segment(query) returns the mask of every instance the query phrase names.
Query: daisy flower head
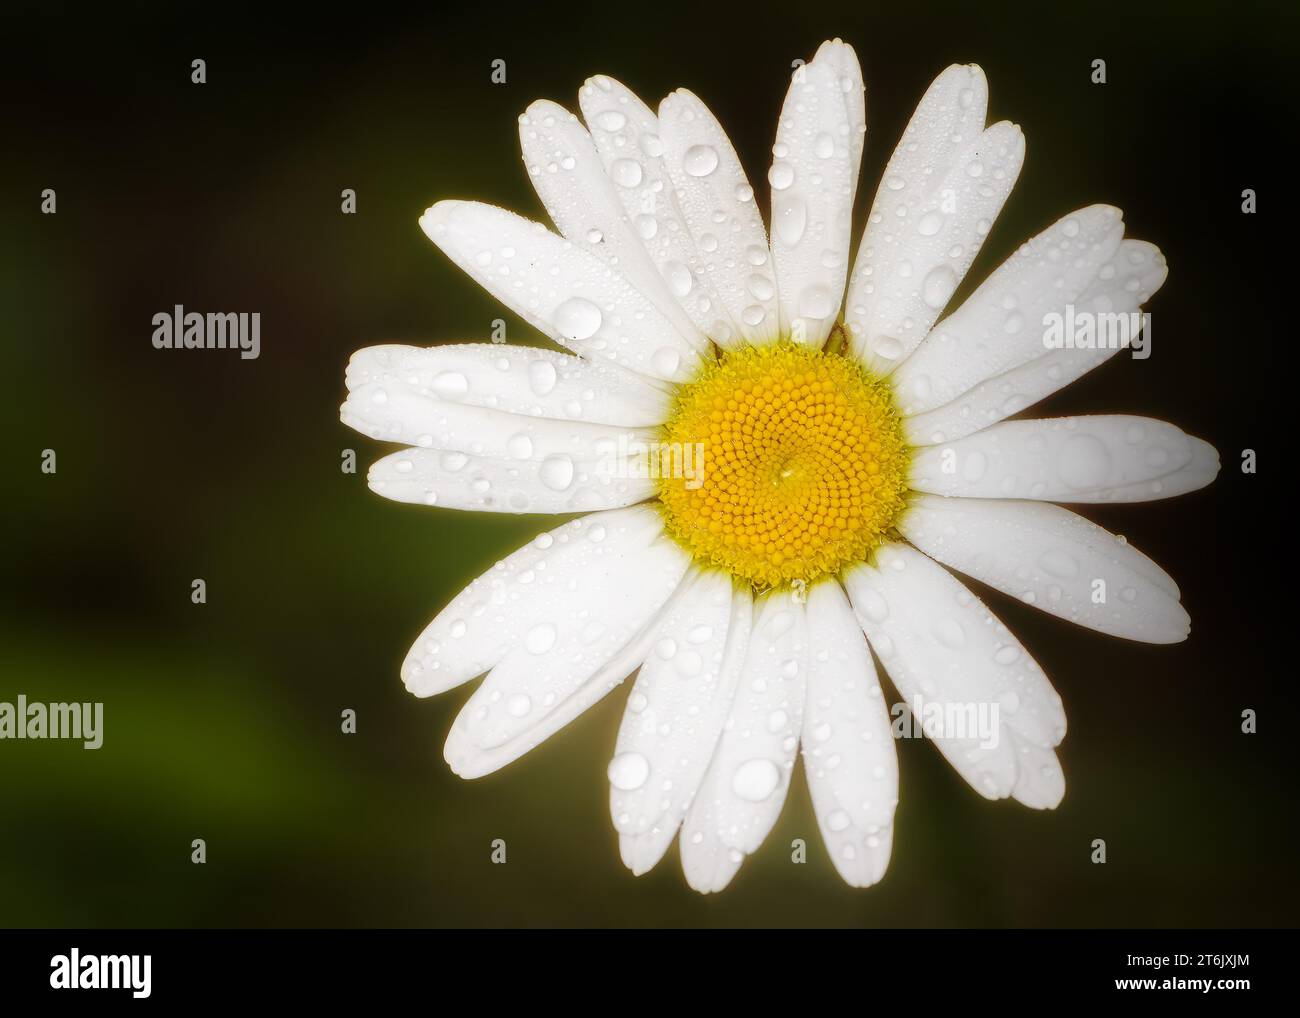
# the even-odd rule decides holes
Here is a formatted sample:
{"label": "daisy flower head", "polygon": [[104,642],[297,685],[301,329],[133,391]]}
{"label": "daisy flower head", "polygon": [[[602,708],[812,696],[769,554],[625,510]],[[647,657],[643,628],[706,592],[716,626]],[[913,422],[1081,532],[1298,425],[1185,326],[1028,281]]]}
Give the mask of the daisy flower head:
{"label": "daisy flower head", "polygon": [[[680,89],[652,109],[612,77],[594,76],[579,91],[582,120],[554,102],[535,102],[518,121],[525,167],[556,228],[474,201],[439,201],[419,221],[431,241],[489,292],[568,352],[485,344],[364,348],[350,360],[342,421],[369,436],[404,446],[371,467],[370,488],[396,501],[488,512],[578,514],[497,563],[452,600],[415,641],[400,671],[410,692],[430,697],[486,674],[451,728],[444,755],[458,775],[477,778],[514,761],[635,674],[609,769],[612,815],[625,864],[642,874],[678,839],[687,882],[701,892],[722,890],[775,824],[800,752],[819,827],[837,871],[854,887],[878,882],[889,860],[899,777],[884,677],[926,722],[925,733],[979,794],[1053,809],[1065,793],[1055,749],[1067,730],[1061,700],[1029,653],[954,573],[962,573],[1050,614],[1106,634],[1157,644],[1185,640],[1190,625],[1172,577],[1124,540],[1055,503],[1147,502],[1205,486],[1219,469],[1215,449],[1167,423],[1129,415],[1009,419],[1138,340],[1136,327],[1119,343],[1050,341],[1050,321],[1133,321],[1167,274],[1154,245],[1125,237],[1120,211],[1101,204],[1073,211],[1027,242],[956,308],[947,307],[1020,173],[1025,139],[1013,123],[986,124],[987,84],[978,66],[949,66],[926,91],[887,166],[852,261],[852,213],[865,137],[865,91],[855,51],[835,39],[794,72],[771,149],[769,221],[723,129],[699,97]],[[993,715],[993,734],[966,722]]]}

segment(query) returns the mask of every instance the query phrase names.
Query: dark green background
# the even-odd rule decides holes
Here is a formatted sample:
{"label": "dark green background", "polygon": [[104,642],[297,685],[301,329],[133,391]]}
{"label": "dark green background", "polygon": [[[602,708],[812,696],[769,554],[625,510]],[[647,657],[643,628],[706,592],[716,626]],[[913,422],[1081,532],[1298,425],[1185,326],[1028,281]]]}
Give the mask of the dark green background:
{"label": "dark green background", "polygon": [[[1294,560],[1278,480],[1290,467],[1277,421],[1296,397],[1283,391],[1281,351],[1294,343],[1294,239],[1284,223],[1294,184],[1278,167],[1295,136],[1295,20],[1262,6],[1138,8],[881,5],[853,2],[788,5],[563,4],[554,15],[490,3],[414,15],[368,3],[351,10],[128,6],[112,16],[11,5],[0,26],[5,143],[0,168],[0,323],[7,383],[0,407],[4,537],[0,699],[105,700],[106,745],[96,753],[65,743],[0,743],[0,925],[1286,925],[1295,923],[1294,676],[1292,594],[1275,594]],[[552,520],[463,514],[388,503],[365,490],[364,466],[385,450],[337,423],[347,355],[370,343],[482,340],[499,314],[517,343],[539,340],[457,271],[418,231],[418,214],[439,197],[475,197],[541,217],[518,156],[515,116],[539,96],[571,105],[585,76],[610,72],[651,101],[682,84],[701,94],[725,124],[760,192],[789,64],[835,34],[853,43],[864,62],[869,121],[858,230],[886,158],[925,86],[948,62],[980,62],[991,81],[990,119],[1015,119],[1029,138],[1025,172],[971,273],[976,282],[1027,237],[1077,206],[1103,200],[1124,207],[1130,234],[1159,244],[1172,272],[1153,304],[1153,359],[1118,358],[1038,408],[1050,414],[1127,411],[1170,419],[1219,446],[1226,468],[1213,489],[1170,502],[1087,511],[1171,569],[1194,621],[1191,640],[1174,648],[1134,645],[1075,628],[995,594],[987,599],[1050,673],[1068,708],[1067,799],[1054,814],[983,801],[924,743],[901,743],[901,795],[893,860],[882,886],[847,889],[825,858],[800,775],[774,833],[724,894],[703,899],[685,888],[674,848],[652,875],[634,879],[619,863],[604,778],[625,694],[618,693],[505,772],[467,784],[441,762],[443,736],[468,691],[419,702],[402,690],[396,668],[415,634],[463,584]],[[263,356],[152,350],[150,316],[178,302],[198,311],[261,311]],[[1242,448],[1258,449],[1262,473],[1243,477],[1237,465]],[[1241,709],[1259,711],[1259,735],[1239,734]],[[44,187],[58,189],[58,215],[37,213]],[[339,214],[342,188],[357,189],[359,215]],[[489,842],[508,840],[508,865],[489,864]],[[1259,190],[1259,215],[1240,214],[1244,187]],[[359,734],[339,734],[341,709],[358,711]],[[358,449],[360,473],[340,473],[341,449]],[[789,862],[794,837],[809,840],[808,865]],[[58,450],[58,475],[38,471],[43,448]],[[208,605],[190,604],[192,578],[208,581]],[[489,62],[507,60],[508,84],[489,83]],[[1108,842],[1108,865],[1089,864],[1090,842]],[[1089,82],[1093,58],[1108,60],[1108,84]],[[194,837],[207,839],[207,865],[189,863]],[[193,58],[207,60],[208,84],[189,83]]]}

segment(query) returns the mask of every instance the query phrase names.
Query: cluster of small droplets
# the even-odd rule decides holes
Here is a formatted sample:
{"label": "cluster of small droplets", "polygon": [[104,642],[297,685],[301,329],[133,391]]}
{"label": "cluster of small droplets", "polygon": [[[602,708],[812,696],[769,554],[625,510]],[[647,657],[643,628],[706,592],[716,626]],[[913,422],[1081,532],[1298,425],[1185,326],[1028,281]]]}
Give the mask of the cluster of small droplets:
{"label": "cluster of small droplets", "polygon": [[815,579],[864,560],[887,539],[905,504],[909,455],[890,388],[854,360],[834,352],[783,342],[774,345],[739,348],[725,353],[680,390],[662,438],[668,448],[702,448],[703,476],[658,476],[667,531],[699,560],[722,568],[762,590]]}

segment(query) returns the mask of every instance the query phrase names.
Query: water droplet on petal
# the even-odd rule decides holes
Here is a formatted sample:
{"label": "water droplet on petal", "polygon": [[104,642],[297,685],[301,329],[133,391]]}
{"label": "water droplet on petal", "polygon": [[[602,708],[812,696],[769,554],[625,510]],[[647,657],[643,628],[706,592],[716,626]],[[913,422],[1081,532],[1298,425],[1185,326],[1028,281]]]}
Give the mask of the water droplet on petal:
{"label": "water droplet on petal", "polygon": [[717,152],[711,145],[697,144],[687,149],[683,157],[683,168],[686,173],[694,177],[705,177],[712,173],[718,165],[719,160]]}
{"label": "water droplet on petal", "polygon": [[633,159],[625,158],[614,161],[610,167],[610,176],[616,183],[625,188],[634,188],[642,182],[643,172],[640,163]]}
{"label": "water droplet on petal", "polygon": [[648,759],[640,753],[628,752],[616,756],[609,765],[607,773],[610,783],[617,789],[623,791],[633,791],[643,786],[649,778],[650,766]]}
{"label": "water droplet on petal", "polygon": [[957,279],[955,273],[944,264],[931,270],[926,276],[922,285],[922,297],[926,305],[934,309],[940,309],[945,306],[955,290],[957,285]]}
{"label": "water droplet on petal", "polygon": [[544,654],[554,646],[558,634],[555,626],[549,623],[540,623],[530,629],[525,638],[525,646],[533,654]]}
{"label": "water droplet on petal", "polygon": [[765,801],[775,790],[780,780],[779,768],[770,759],[756,758],[743,763],[733,775],[732,789],[735,794],[746,801],[755,802]]}
{"label": "water droplet on petal", "polygon": [[774,190],[785,190],[793,184],[795,175],[793,168],[787,163],[778,161],[773,164],[768,173],[768,180]]}
{"label": "water droplet on petal", "polygon": [[527,434],[517,433],[507,441],[507,450],[513,458],[523,460],[529,459],[533,453],[533,442]]}
{"label": "water droplet on petal", "polygon": [[553,491],[565,491],[573,481],[575,470],[573,460],[565,454],[555,454],[547,457],[542,463],[539,472],[542,482]]}
{"label": "water droplet on petal", "polygon": [[530,385],[534,393],[540,396],[545,396],[552,391],[557,381],[557,373],[553,364],[546,360],[537,360],[530,364],[528,372]]}
{"label": "water droplet on petal", "polygon": [[586,340],[595,334],[601,327],[602,317],[600,310],[591,302],[581,297],[574,297],[565,301],[555,309],[553,323],[558,333],[565,338],[574,341]]}
{"label": "water droplet on petal", "polygon": [[610,132],[620,131],[626,124],[626,116],[617,110],[606,110],[596,115],[594,119],[595,125],[601,129]]}
{"label": "water droplet on petal", "polygon": [[467,394],[469,389],[469,382],[465,375],[459,372],[446,371],[440,373],[433,379],[432,388],[439,397],[450,400],[459,400]]}
{"label": "water droplet on petal", "polygon": [[796,196],[776,200],[774,206],[773,220],[775,231],[779,239],[788,246],[796,245],[804,234],[807,222],[807,206],[804,200]]}

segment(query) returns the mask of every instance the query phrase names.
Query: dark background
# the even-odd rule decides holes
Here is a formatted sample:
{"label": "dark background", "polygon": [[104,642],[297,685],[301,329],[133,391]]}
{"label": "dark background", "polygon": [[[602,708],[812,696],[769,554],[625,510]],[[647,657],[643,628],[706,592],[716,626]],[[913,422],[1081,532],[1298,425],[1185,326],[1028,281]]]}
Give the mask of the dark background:
{"label": "dark background", "polygon": [[[1295,6],[1138,6],[884,5],[857,1],[774,5],[470,5],[463,9],[124,6],[112,15],[10,3],[0,23],[0,333],[7,378],[0,414],[3,533],[0,700],[105,700],[105,747],[92,753],[66,742],[0,742],[0,925],[1293,925],[1296,919],[1293,594],[1280,592],[1294,561],[1282,486],[1283,350],[1294,344],[1295,241],[1282,153],[1295,145]],[[1025,171],[970,275],[975,283],[1025,239],[1073,208],[1103,200],[1124,208],[1129,234],[1160,245],[1172,274],[1152,303],[1154,356],[1144,363],[1117,357],[1034,412],[1134,412],[1171,420],[1219,447],[1225,468],[1213,488],[1169,502],[1083,510],[1160,561],[1178,579],[1194,623],[1190,641],[1175,647],[1138,646],[1073,627],[995,594],[987,599],[1050,674],[1069,711],[1066,801],[1048,815],[979,798],[928,745],[900,743],[901,793],[893,860],[882,886],[848,890],[825,858],[800,774],[775,832],[723,895],[703,898],[686,889],[674,849],[651,875],[634,879],[619,862],[604,777],[625,695],[619,692],[505,772],[467,784],[441,762],[441,744],[467,690],[420,702],[403,692],[396,668],[416,633],[462,585],[554,519],[471,515],[389,503],[365,490],[365,466],[386,450],[337,423],[348,354],[374,342],[485,341],[492,318],[506,318],[512,342],[541,341],[454,268],[417,229],[418,214],[439,197],[478,197],[541,218],[518,154],[515,117],[536,97],[570,105],[587,75],[610,72],[652,103],[678,85],[697,91],[725,124],[761,196],[790,62],[839,34],[859,51],[869,98],[858,234],[884,163],[926,85],[949,62],[979,62],[991,81],[990,119],[1020,122],[1029,140]],[[153,350],[150,317],[178,302],[196,310],[262,312],[262,356]],[[489,864],[489,842],[507,839],[509,864]],[[1260,474],[1240,473],[1241,449],[1258,450]],[[808,865],[789,862],[794,837],[809,840]],[[1259,734],[1240,734],[1242,709],[1259,711]],[[357,190],[359,214],[339,213],[342,188]],[[340,473],[341,449],[358,450],[358,474]],[[190,841],[207,839],[208,864],[190,864]],[[208,84],[190,84],[190,60],[207,60]],[[208,604],[190,604],[192,578],[208,581]],[[1093,838],[1108,841],[1107,865],[1088,862]],[[342,709],[358,711],[358,734],[339,733]],[[45,187],[57,189],[57,215],[38,213]],[[39,472],[42,449],[58,451],[57,475]],[[1240,213],[1245,187],[1258,190],[1259,214]],[[1092,59],[1107,60],[1108,84],[1090,83]],[[507,85],[489,83],[494,58],[507,61]]]}

